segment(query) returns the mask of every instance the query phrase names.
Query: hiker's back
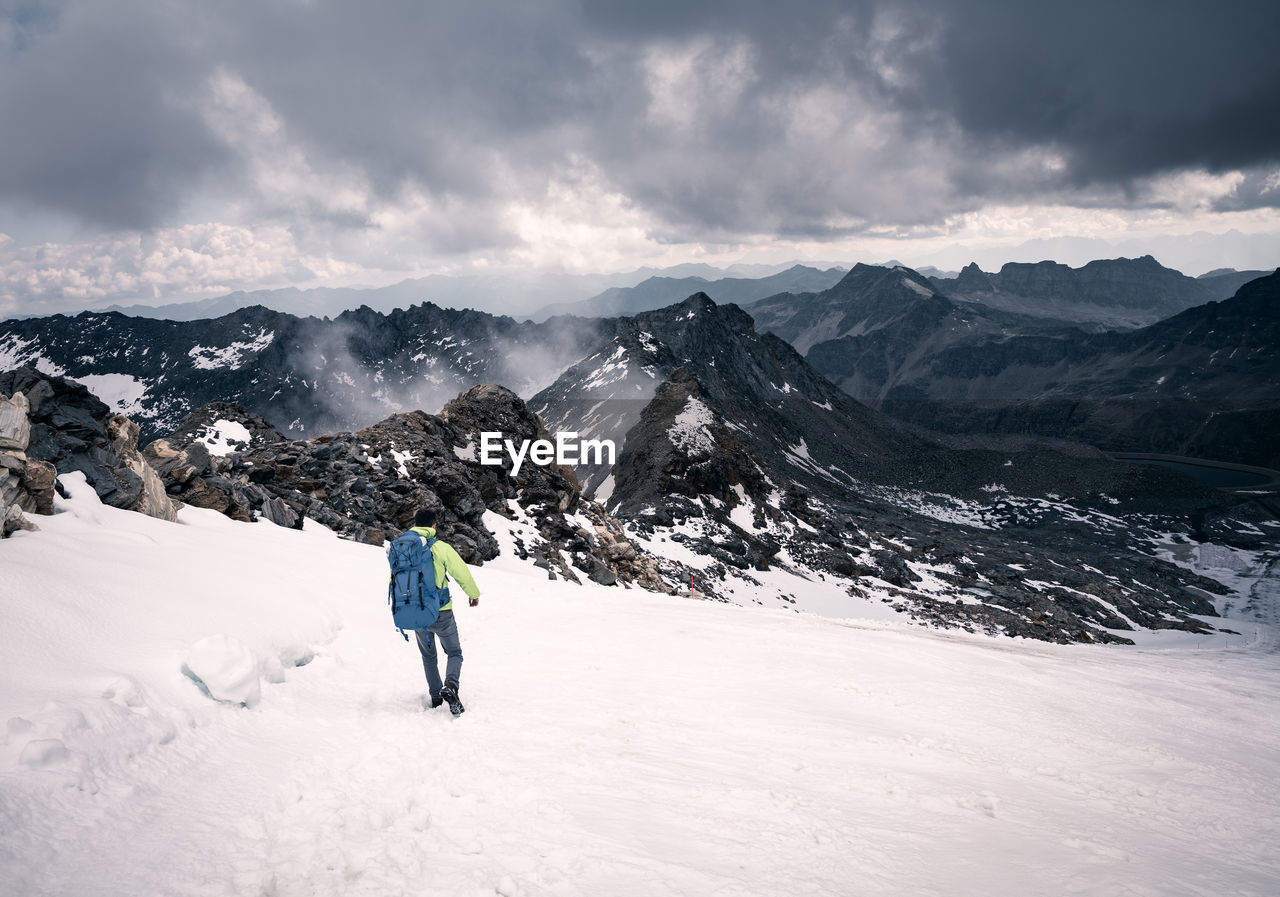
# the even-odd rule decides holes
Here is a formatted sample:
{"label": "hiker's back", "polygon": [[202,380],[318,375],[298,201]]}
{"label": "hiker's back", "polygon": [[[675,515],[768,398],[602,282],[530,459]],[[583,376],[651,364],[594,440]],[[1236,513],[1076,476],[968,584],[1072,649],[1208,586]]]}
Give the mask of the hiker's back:
{"label": "hiker's back", "polygon": [[387,550],[391,574],[388,595],[388,600],[392,607],[394,624],[402,631],[426,629],[436,622],[441,608],[450,603],[448,587],[437,585],[434,556],[431,548],[438,541],[434,538],[427,539],[418,533],[410,530],[391,542]]}

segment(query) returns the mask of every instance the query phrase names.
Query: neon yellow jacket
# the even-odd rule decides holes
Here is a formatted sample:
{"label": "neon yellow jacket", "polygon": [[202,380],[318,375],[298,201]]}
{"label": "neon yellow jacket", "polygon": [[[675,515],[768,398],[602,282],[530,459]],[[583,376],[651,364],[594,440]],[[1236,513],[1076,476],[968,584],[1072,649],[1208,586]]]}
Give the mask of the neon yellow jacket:
{"label": "neon yellow jacket", "polygon": [[[444,588],[446,584],[446,574],[458,584],[469,598],[476,599],[481,595],[465,563],[453,547],[438,539],[431,546],[436,584],[437,588]],[[412,531],[428,540],[437,537],[433,527],[413,527]],[[453,606],[452,599],[439,610],[451,610]]]}

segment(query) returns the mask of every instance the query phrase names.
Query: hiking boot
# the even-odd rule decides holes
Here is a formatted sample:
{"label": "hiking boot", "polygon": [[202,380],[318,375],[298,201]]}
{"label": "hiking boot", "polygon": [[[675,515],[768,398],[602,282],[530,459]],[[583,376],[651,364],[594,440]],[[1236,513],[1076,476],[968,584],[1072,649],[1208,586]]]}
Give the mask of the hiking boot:
{"label": "hiking boot", "polygon": [[444,700],[441,696],[437,695],[429,696],[429,703],[431,710],[439,707],[443,704]]}
{"label": "hiking boot", "polygon": [[457,685],[451,682],[446,682],[441,691],[440,696],[443,701],[448,703],[450,711],[454,717],[461,715],[465,709],[458,696]]}

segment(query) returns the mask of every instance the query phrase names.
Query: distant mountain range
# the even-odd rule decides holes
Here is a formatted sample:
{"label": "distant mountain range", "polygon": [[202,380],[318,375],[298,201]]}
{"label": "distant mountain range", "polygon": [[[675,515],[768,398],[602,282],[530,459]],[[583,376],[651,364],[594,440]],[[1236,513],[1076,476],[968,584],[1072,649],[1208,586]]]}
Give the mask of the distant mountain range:
{"label": "distant mountain range", "polygon": [[[688,263],[662,268],[644,267],[628,272],[605,274],[578,274],[536,271],[495,271],[490,273],[428,276],[379,287],[322,287],[303,289],[291,287],[236,292],[200,300],[177,303],[114,305],[96,311],[180,321],[216,318],[244,308],[259,306],[299,316],[330,317],[365,306],[385,313],[427,302],[448,308],[473,309],[522,317],[551,304],[582,302],[610,289],[634,286],[651,277],[696,278],[709,282],[724,278],[747,279],[768,277],[797,264],[736,264],[721,268],[702,263]],[[683,298],[690,290],[673,299]]]}
{"label": "distant mountain range", "polygon": [[[1257,279],[1235,299],[1206,303],[1138,331],[1103,333],[1061,317],[1104,308],[1135,314],[1140,305],[1188,302],[1193,290],[1219,290],[1244,276],[1239,272],[1190,279],[1144,258],[1096,262],[1079,269],[1053,265],[1009,266],[990,276],[971,267],[954,280],[970,298],[945,295],[946,279],[928,278],[906,267],[856,266],[828,289],[772,295],[747,307],[758,331],[777,334],[848,395],[909,420],[961,434],[1016,432],[1076,439],[1111,450],[1161,452],[1273,467],[1280,463],[1275,430],[1276,337],[1274,305],[1266,297],[1275,277]],[[431,409],[478,382],[501,382],[527,397],[550,385],[554,392],[533,400],[554,428],[574,412],[556,401],[604,402],[584,424],[625,435],[688,342],[661,309],[620,317],[558,317],[538,324],[425,303],[389,314],[364,307],[328,319],[302,318],[256,306],[208,321],[174,322],[111,313],[0,322],[0,369],[32,364],[85,381],[115,408],[137,417],[145,439],[168,432],[189,410],[212,400],[233,400],[266,417],[290,435],[359,428],[401,409]],[[795,266],[762,279],[720,279],[724,289],[766,289],[783,281],[836,276],[838,272]],[[1059,297],[1056,303],[1008,300],[1012,288]],[[613,296],[644,303],[656,296],[639,290]],[[604,475],[586,470],[589,487],[597,487]],[[1212,326],[1195,324],[1200,315],[1212,315]]]}
{"label": "distant mountain range", "polygon": [[838,268],[820,269],[797,264],[783,271],[761,277],[723,277],[712,280],[702,276],[653,276],[634,286],[613,287],[584,301],[555,303],[539,310],[531,317],[535,321],[562,314],[592,317],[631,315],[669,305],[697,292],[703,292],[720,304],[731,303],[744,305],[777,293],[817,291],[826,289],[840,280],[846,269]]}
{"label": "distant mountain range", "polygon": [[1120,329],[1144,326],[1193,306],[1230,297],[1245,283],[1269,272],[1222,269],[1194,279],[1161,265],[1150,255],[1135,259],[1096,260],[1076,269],[1052,261],[1005,264],[998,273],[985,273],[975,264],[968,265],[954,278],[930,277],[933,286],[950,297],[1016,313],[1092,325],[1099,329]]}
{"label": "distant mountain range", "polygon": [[[1198,305],[1156,324],[1126,332],[1091,333],[1052,318],[1042,318],[942,295],[938,284],[904,268],[856,267],[838,285],[820,294],[772,297],[749,307],[759,326],[792,342],[815,368],[851,395],[904,418],[958,433],[1020,432],[1076,439],[1113,450],[1159,452],[1274,467],[1280,465],[1280,441],[1274,438],[1280,399],[1274,385],[1280,381],[1280,302],[1276,302],[1276,274],[1249,281],[1234,298]],[[1240,275],[1175,280],[1148,259],[1127,266],[1099,265],[1093,272],[1148,270],[1158,283],[1204,283],[1217,290]],[[1128,276],[1109,278],[1113,291],[1097,290],[1091,295],[1135,303],[1133,284]],[[1076,314],[1081,308],[1065,300],[1056,307],[1059,314]],[[1025,282],[1037,282],[1036,272],[1014,268]],[[959,279],[970,284],[977,275],[971,271]]]}

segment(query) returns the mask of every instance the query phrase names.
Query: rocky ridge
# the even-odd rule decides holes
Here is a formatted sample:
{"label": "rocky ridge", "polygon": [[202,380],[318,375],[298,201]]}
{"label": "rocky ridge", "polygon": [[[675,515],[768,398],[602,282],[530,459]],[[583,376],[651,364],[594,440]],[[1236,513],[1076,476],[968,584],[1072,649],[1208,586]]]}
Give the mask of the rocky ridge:
{"label": "rocky ridge", "polygon": [[[880,407],[896,416],[950,432],[1029,432],[1084,441],[1110,451],[1153,452],[1280,469],[1280,398],[1274,385],[1280,381],[1280,271],[1244,284],[1232,298],[1197,306],[1149,326],[1127,332],[1020,335],[970,346],[952,346],[895,370],[892,385],[877,396]],[[832,344],[816,345],[809,355],[816,367],[846,384],[849,371],[877,361],[884,351],[867,340],[861,346]]]}
{"label": "rocky ridge", "polygon": [[1058,641],[1114,641],[1136,627],[1202,629],[1223,586],[1153,558],[1149,539],[1165,536],[1186,541],[1231,537],[1235,520],[1267,515],[1247,501],[1226,497],[1175,473],[1121,464],[1086,446],[1031,438],[950,438],[902,424],[849,398],[811,369],[790,346],[774,336],[757,334],[744,312],[697,295],[677,305],[631,319],[631,324],[531,402],[561,429],[589,429],[597,420],[634,421],[621,444],[621,454],[594,493],[647,549],[700,567],[698,591],[725,599],[803,607],[805,598],[770,579],[775,568],[829,584],[839,583],[845,595],[882,601],[920,620]]}
{"label": "rocky ridge", "polygon": [[1076,269],[1053,261],[1005,264],[999,272],[987,273],[971,262],[955,278],[928,278],[935,287],[949,297],[1007,311],[1054,318],[1079,324],[1085,329],[1129,329],[1146,326],[1197,305],[1230,297],[1245,283],[1268,272],[1217,272],[1196,279],[1165,267],[1150,255],[1132,259],[1124,258],[1094,260]]}
{"label": "rocky ridge", "polygon": [[[1063,642],[1127,642],[1124,632],[1138,627],[1212,631],[1200,617],[1216,617],[1212,597],[1227,591],[1219,584],[1151,557],[1142,539],[1179,527],[1172,519],[1098,509],[1120,499],[1081,496],[1038,498],[996,489],[983,501],[962,501],[940,492],[889,490],[851,482],[841,489],[799,478],[788,481],[718,408],[712,395],[685,371],[678,371],[662,384],[629,439],[615,471],[614,512],[645,545],[671,541],[707,562],[696,576],[698,591],[726,601],[741,593],[760,595],[771,570],[785,569],[805,578],[839,585],[848,596],[879,601],[917,620],[935,625]],[[805,604],[803,595],[783,589],[773,599],[782,606]],[[1173,541],[1192,542],[1185,522]]]}
{"label": "rocky ridge", "polygon": [[383,314],[365,307],[345,312],[333,319],[295,316],[253,306],[211,320],[173,321],[100,313],[0,321],[0,369],[27,366],[82,382],[119,413],[126,414],[140,426],[143,442],[166,435],[192,410],[213,401],[231,401],[277,422],[282,431],[293,437],[356,429],[406,409],[438,407],[465,388],[485,382],[505,382],[525,394],[533,393],[599,341],[602,323],[569,317],[537,325],[470,310],[447,309],[425,303]]}
{"label": "rocky ridge", "polygon": [[[617,523],[599,506],[584,499],[571,469],[527,463],[513,477],[509,458],[500,466],[480,465],[477,447],[481,431],[496,431],[513,440],[547,438],[546,430],[518,396],[503,387],[484,385],[472,388],[448,403],[438,416],[419,411],[398,414],[355,432],[292,441],[263,426],[263,420],[228,403],[196,410],[172,436],[151,442],[144,451],[176,500],[219,511],[239,520],[265,519],[282,526],[297,527],[308,517],[351,539],[378,545],[408,529],[418,508],[437,510],[442,533],[468,563],[479,563],[497,557],[499,546],[490,527],[510,524],[518,554],[559,577],[669,591],[653,559],[636,550]],[[231,424],[250,432],[252,437],[219,456],[208,449]]]}
{"label": "rocky ridge", "polygon": [[[1153,452],[1268,467],[1280,464],[1276,440],[1266,438],[1280,420],[1274,385],[1280,373],[1280,279],[1274,274],[1249,281],[1233,297],[1196,306],[1137,330],[1094,333],[949,298],[911,270],[857,266],[836,288],[809,297],[777,297],[750,307],[758,328],[784,337],[805,354],[805,361],[851,396],[902,419],[956,434],[1027,433],[1075,440],[1116,452]],[[971,286],[978,273],[968,271],[960,279]]]}

